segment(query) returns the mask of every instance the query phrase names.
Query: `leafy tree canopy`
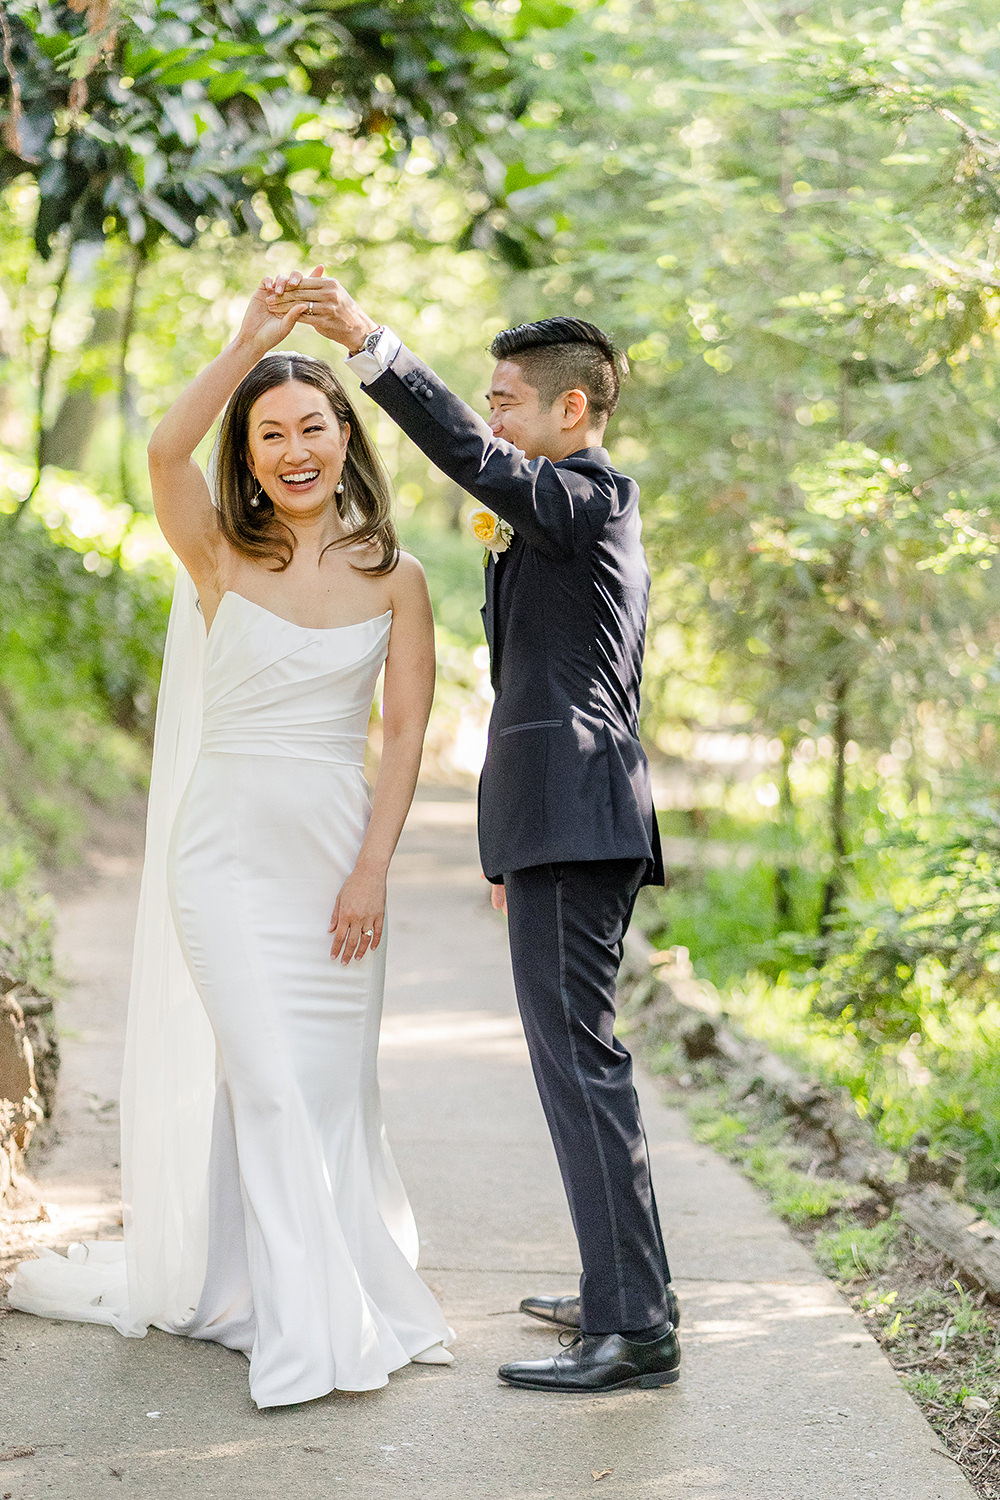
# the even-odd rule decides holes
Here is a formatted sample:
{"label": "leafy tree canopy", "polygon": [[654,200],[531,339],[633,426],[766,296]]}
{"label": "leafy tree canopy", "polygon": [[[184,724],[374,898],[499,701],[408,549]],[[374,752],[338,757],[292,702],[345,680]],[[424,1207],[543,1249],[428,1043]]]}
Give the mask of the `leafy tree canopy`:
{"label": "leafy tree canopy", "polygon": [[[262,227],[252,199],[262,192],[284,238],[301,239],[312,218],[312,199],[320,185],[358,191],[358,180],[335,159],[332,134],[376,135],[390,153],[406,149],[416,134],[431,141],[442,159],[460,160],[525,105],[525,94],[490,6],[475,10],[457,0],[313,0],[294,5],[266,0],[141,0],[124,14],[112,0],[10,0],[0,7],[5,77],[0,83],[0,189],[26,172],[39,184],[36,249],[47,258],[60,231],[69,228],[74,242],[123,237],[146,254],[164,237],[189,245],[210,222],[225,222],[235,233]],[[562,24],[572,13],[567,6],[536,0],[510,30]]]}

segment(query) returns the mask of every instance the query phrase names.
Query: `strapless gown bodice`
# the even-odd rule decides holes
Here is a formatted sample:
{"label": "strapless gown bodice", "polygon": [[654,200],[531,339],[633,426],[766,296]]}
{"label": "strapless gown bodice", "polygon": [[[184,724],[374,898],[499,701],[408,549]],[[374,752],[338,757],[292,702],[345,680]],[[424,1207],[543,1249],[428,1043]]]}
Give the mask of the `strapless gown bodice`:
{"label": "strapless gown bodice", "polygon": [[374,686],[385,657],[392,613],[353,624],[328,628],[302,627],[231,591],[223,595],[209,634],[206,650],[202,744],[207,751],[281,756],[362,766]]}

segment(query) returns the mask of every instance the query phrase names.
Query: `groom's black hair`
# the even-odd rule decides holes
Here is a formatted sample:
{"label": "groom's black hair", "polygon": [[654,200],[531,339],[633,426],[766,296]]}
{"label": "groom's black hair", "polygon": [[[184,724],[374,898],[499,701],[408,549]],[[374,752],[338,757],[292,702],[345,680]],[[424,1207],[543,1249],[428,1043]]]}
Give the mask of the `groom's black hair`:
{"label": "groom's black hair", "polygon": [[516,326],[498,333],[488,350],[496,360],[510,360],[519,366],[527,383],[538,389],[540,405],[549,408],[565,391],[580,388],[587,394],[593,416],[604,423],[612,415],[618,402],[621,378],[628,373],[628,363],[607,334],[593,324],[577,318],[559,316]]}

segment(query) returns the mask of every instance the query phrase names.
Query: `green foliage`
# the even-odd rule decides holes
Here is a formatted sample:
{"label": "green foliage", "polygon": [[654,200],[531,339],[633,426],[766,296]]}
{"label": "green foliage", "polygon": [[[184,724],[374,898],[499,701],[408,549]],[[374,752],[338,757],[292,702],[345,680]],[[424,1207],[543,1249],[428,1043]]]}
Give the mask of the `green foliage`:
{"label": "green foliage", "polygon": [[[122,534],[122,515],[81,486],[51,472],[18,530],[8,532],[0,557],[0,726],[3,734],[4,771],[2,793],[9,820],[32,834],[37,852],[59,859],[69,853],[85,826],[88,803],[113,803],[141,785],[152,722],[169,598],[168,577],[163,564],[124,565],[139,539]],[[0,492],[0,510],[10,510],[14,496]]]}
{"label": "green foliage", "polygon": [[9,820],[0,813],[0,971],[11,978],[31,984],[43,994],[52,994],[54,985],[53,936],[53,914],[50,900],[40,892],[28,850]]}
{"label": "green foliage", "polygon": [[401,520],[399,529],[402,545],[420,559],[427,575],[437,630],[468,653],[484,644],[480,611],[483,600],[483,572],[480,560],[481,550],[465,530],[453,528],[446,529],[422,513],[422,508]]}
{"label": "green foliage", "polygon": [[[773,895],[776,856],[770,853],[748,860],[741,858],[738,844],[727,861],[673,867],[670,872],[668,889],[647,897],[647,908],[655,906],[655,915],[646,919],[647,932],[659,948],[683,946],[696,957],[699,974],[720,987],[744,974],[751,965],[767,969],[769,959],[783,933],[783,925],[775,913]],[[806,860],[795,860],[790,881],[798,909],[805,919],[815,906],[815,871]]]}
{"label": "green foliage", "polygon": [[[50,867],[73,858],[96,805],[112,808],[142,788],[169,597],[162,565],[138,565],[137,538],[124,535],[122,513],[67,477],[50,473],[23,525],[6,535],[0,566],[0,971],[49,995],[55,986],[51,901],[42,892],[39,861]],[[0,513],[11,510],[18,480],[17,465],[0,462]]]}
{"label": "green foliage", "polygon": [[301,241],[320,184],[339,175],[326,134],[333,121],[357,135],[379,134],[392,148],[405,147],[417,133],[432,138],[442,154],[450,154],[455,135],[466,149],[485,132],[479,114],[485,107],[502,108],[502,91],[511,78],[501,37],[453,0],[409,0],[402,6],[359,3],[331,6],[323,0],[282,7],[265,0],[237,0],[229,5],[147,2],[121,10],[86,4],[42,4],[18,0],[9,9],[16,96],[5,83],[6,125],[0,157],[0,187],[26,171],[39,182],[36,248],[47,257],[56,234],[66,227],[77,242],[121,235],[147,255],[164,236],[189,246],[212,222],[225,222],[234,233],[263,227],[253,198],[259,193],[283,236]]}
{"label": "green foliage", "polygon": [[871,1119],[886,1144],[904,1151],[918,1131],[926,1135],[933,1149],[955,1149],[965,1156],[968,1191],[992,1214],[1000,1208],[1000,1003],[996,995],[1000,909],[1000,846],[995,805],[982,798],[899,828],[858,862],[834,925],[823,939],[778,933],[768,897],[768,865],[760,860],[741,867],[737,858],[682,878],[656,902],[656,916],[646,921],[659,944],[687,946],[700,972],[723,988],[723,1005],[749,1032],[805,1070],[850,1090],[860,1113]]}
{"label": "green foliage", "polygon": [[919,1371],[913,1374],[904,1374],[901,1378],[901,1383],[911,1396],[922,1405],[948,1403],[959,1406],[962,1396],[958,1393],[948,1393],[940,1376],[927,1371]]}
{"label": "green foliage", "polygon": [[994,1217],[1000,1208],[1000,1004],[994,999],[983,1005],[969,996],[942,995],[940,988],[914,991],[911,997],[912,1031],[893,1042],[846,1013],[826,1014],[818,1005],[824,973],[786,974],[774,979],[753,971],[725,988],[722,1004],[743,1028],[799,1068],[831,1085],[849,1089],[859,1113],[870,1120],[880,1138],[892,1149],[905,1152],[918,1132],[926,1136],[934,1150],[953,1149],[965,1155],[968,1194]]}
{"label": "green foliage", "polygon": [[850,1186],[833,1180],[813,1177],[789,1163],[784,1153],[777,1148],[757,1145],[747,1152],[741,1163],[751,1180],[769,1196],[777,1213],[789,1223],[800,1227],[811,1220],[824,1218],[852,1193]]}
{"label": "green foliage", "polygon": [[833,946],[817,1000],[817,1009],[849,1016],[873,1044],[907,1039],[929,1014],[940,1023],[947,1019],[957,995],[985,1007],[994,997],[1000,964],[1000,813],[994,803],[983,798],[944,809],[934,817],[902,828],[881,847],[892,881],[879,896],[847,898],[831,933]]}
{"label": "green foliage", "polygon": [[[974,1297],[955,1279],[951,1284],[955,1289],[955,1298],[948,1299],[950,1332],[959,1337],[982,1335],[990,1326],[989,1320]],[[942,1338],[942,1350],[948,1340]]]}
{"label": "green foliage", "polygon": [[[564,307],[620,330],[634,370],[612,441],[619,462],[643,480],[654,581],[645,724],[664,752],[688,759],[702,738],[739,731],[774,744],[773,822],[827,858],[813,862],[821,898],[805,905],[826,923],[846,881],[845,860],[869,831],[850,795],[866,791],[874,823],[899,800],[886,776],[904,775],[908,796],[923,782],[936,791],[976,732],[984,664],[997,642],[992,566],[1000,524],[994,462],[998,289],[995,266],[997,32],[985,3],[806,5],[778,18],[731,0],[699,0],[667,11],[611,0],[555,33],[537,93],[509,148],[532,172],[559,169],[530,192],[564,218],[552,238],[552,264],[514,294],[521,317]],[[777,871],[774,895],[781,922],[805,929],[805,914]]]}
{"label": "green foliage", "polygon": [[831,1179],[812,1176],[797,1165],[797,1152],[787,1142],[787,1130],[783,1124],[764,1126],[746,1116],[707,1100],[692,1105],[689,1111],[694,1137],[717,1150],[739,1165],[753,1183],[768,1195],[777,1213],[788,1222],[797,1226],[825,1217],[852,1193],[850,1185]]}
{"label": "green foliage", "polygon": [[848,1282],[859,1276],[875,1276],[886,1270],[894,1263],[900,1225],[899,1216],[895,1214],[868,1228],[852,1219],[847,1219],[837,1228],[819,1233],[812,1248],[822,1268],[830,1275],[843,1282]]}
{"label": "green foliage", "polygon": [[727,1155],[731,1155],[745,1138],[749,1127],[748,1121],[743,1117],[706,1103],[692,1105],[688,1112],[695,1138]]}
{"label": "green foliage", "polygon": [[850,895],[841,909],[832,937],[833,947],[813,989],[812,1009],[853,1038],[866,1061],[861,1098],[888,1135],[905,1143],[908,1131],[926,1130],[935,1146],[955,1148],[967,1156],[969,1186],[994,1207],[1000,1202],[998,1061],[1000,1057],[1000,1008],[996,995],[1000,955],[1000,826],[994,804],[981,798],[962,807],[945,808],[934,818],[901,831],[882,851],[886,875],[877,896]]}

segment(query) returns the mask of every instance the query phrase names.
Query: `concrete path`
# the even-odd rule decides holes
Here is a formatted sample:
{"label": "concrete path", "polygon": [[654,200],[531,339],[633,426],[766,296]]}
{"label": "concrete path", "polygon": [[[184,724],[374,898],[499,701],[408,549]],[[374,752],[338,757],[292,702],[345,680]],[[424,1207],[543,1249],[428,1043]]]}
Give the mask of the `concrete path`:
{"label": "concrete path", "polygon": [[[408,1367],[382,1390],[258,1414],[248,1397],[245,1360],[223,1349],[154,1333],[136,1342],[92,1326],[49,1323],[9,1312],[0,1318],[0,1451],[31,1446],[34,1456],[0,1462],[0,1495],[15,1500],[102,1500],[121,1495],[209,1500],[407,1500],[562,1500],[594,1492],[606,1500],[970,1500],[974,1492],[940,1446],[859,1321],[752,1189],[728,1164],[691,1140],[680,1115],[659,1105],[653,1082],[640,1084],[673,1269],[684,1307],[684,1369],[680,1383],[665,1390],[586,1398],[522,1392],[499,1385],[494,1370],[503,1359],[551,1352],[556,1336],[515,1311],[522,1294],[572,1288],[577,1266],[570,1226],[515,1013],[502,921],[490,911],[475,856],[472,803],[428,790],[417,804],[394,867],[390,963],[381,1073],[390,1136],[423,1233],[422,1268],[459,1335],[453,1368]],[[62,923],[63,963],[80,981],[65,1023],[77,1036],[68,1046],[63,1095],[71,1128],[45,1168],[41,1186],[54,1218],[38,1231],[53,1244],[114,1220],[115,1111],[104,1107],[114,1094],[136,862],[118,855],[92,889],[67,904]]]}

